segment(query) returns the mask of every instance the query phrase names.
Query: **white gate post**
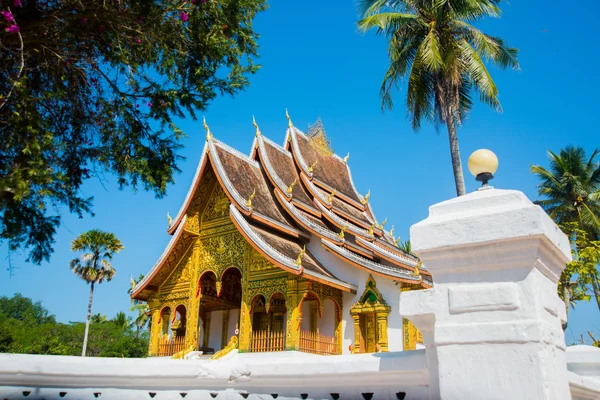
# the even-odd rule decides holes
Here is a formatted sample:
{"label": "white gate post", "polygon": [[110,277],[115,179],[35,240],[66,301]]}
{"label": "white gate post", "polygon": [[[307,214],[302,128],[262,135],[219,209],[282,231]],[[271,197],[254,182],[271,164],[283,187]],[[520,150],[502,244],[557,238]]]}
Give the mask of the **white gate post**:
{"label": "white gate post", "polygon": [[561,323],[565,316],[564,304],[557,295],[557,282],[565,265],[571,258],[569,241],[547,214],[519,191],[493,189],[489,188],[431,206],[428,218],[410,227],[412,248],[432,274],[435,286],[430,290],[402,292],[400,304],[401,315],[412,321],[423,335],[431,384],[431,398],[464,400],[521,399],[525,400],[570,399],[565,357],[565,343]]}

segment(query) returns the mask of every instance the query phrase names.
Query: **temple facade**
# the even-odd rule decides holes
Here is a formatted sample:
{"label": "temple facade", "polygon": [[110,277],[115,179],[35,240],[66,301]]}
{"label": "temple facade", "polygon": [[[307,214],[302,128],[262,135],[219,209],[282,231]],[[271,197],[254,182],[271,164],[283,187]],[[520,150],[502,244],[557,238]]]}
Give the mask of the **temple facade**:
{"label": "temple facade", "polygon": [[256,134],[250,155],[244,154],[215,139],[206,125],[207,139],[193,182],[177,216],[171,220],[168,229],[171,239],[158,261],[132,291],[132,298],[147,302],[151,311],[151,331],[149,356],[165,356],[192,349],[211,354],[228,346],[237,346],[240,352],[257,352],[294,350],[326,355],[337,354],[383,352],[415,349],[421,338],[414,326],[399,314],[400,292],[432,287],[431,275],[415,256],[400,250],[392,232],[385,230],[386,221],[378,222],[369,202],[369,194],[362,196],[355,188],[348,164],[348,157],[342,158],[332,152],[324,130],[319,125],[305,133],[296,128],[289,118],[283,147],[265,137],[255,124]]}

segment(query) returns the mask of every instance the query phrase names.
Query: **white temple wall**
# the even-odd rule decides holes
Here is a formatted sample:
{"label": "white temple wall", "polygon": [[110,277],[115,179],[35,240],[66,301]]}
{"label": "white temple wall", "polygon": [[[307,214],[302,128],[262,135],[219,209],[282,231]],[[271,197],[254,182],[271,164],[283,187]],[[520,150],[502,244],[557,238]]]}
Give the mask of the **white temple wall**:
{"label": "white temple wall", "polygon": [[230,338],[235,335],[235,331],[236,327],[239,327],[239,320],[240,310],[238,309],[233,309],[229,310],[229,317],[227,335],[228,342]]}
{"label": "white temple wall", "polygon": [[[332,273],[341,280],[353,284],[357,286],[357,294],[343,292],[343,303],[342,323],[343,331],[342,354],[350,354],[349,346],[354,342],[354,330],[353,321],[350,313],[350,309],[360,298],[365,288],[366,283],[370,274],[367,271],[345,263],[337,257],[326,251],[322,246],[318,238],[313,237],[308,244],[308,248],[315,257]],[[388,345],[390,351],[399,351],[403,350],[402,324],[402,317],[399,312],[400,292],[399,286],[394,283],[392,279],[385,278],[379,275],[371,274],[377,285],[377,288],[382,295],[385,301],[391,309],[388,319]]]}
{"label": "white temple wall", "polygon": [[222,324],[223,318],[222,320],[223,311],[211,311],[210,331],[209,338],[208,347],[212,348],[216,351],[221,350],[222,335],[221,337],[222,331]]}
{"label": "white temple wall", "polygon": [[322,334],[330,336],[335,336],[335,305],[333,301],[327,298],[324,303],[322,309],[322,315],[318,323],[319,331]]}

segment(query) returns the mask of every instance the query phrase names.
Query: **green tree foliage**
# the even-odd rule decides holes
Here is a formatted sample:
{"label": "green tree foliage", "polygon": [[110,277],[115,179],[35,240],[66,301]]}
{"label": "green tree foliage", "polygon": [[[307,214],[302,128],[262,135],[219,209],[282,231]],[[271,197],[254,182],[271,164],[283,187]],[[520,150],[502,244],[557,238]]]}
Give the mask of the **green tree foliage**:
{"label": "green tree foliage", "polygon": [[583,300],[589,301],[591,297],[588,293],[592,291],[600,310],[600,293],[599,276],[597,266],[600,259],[599,223],[600,209],[600,164],[595,160],[599,150],[594,151],[588,160],[585,150],[580,147],[567,146],[558,154],[548,151],[551,167],[547,169],[539,165],[531,165],[531,172],[539,178],[538,191],[540,199],[536,201],[555,221],[571,239],[573,261],[566,266],[559,281],[559,295],[566,305],[566,311],[578,301]]}
{"label": "green tree foliage", "polygon": [[358,23],[359,28],[364,31],[372,29],[390,39],[388,50],[390,65],[384,77],[380,90],[382,109],[393,109],[392,93],[407,76],[407,106],[413,127],[416,131],[424,120],[447,125],[457,195],[465,195],[465,189],[456,129],[465,119],[473,104],[472,94],[479,95],[480,100],[496,110],[501,110],[497,88],[486,66],[486,62],[502,68],[519,68],[516,49],[510,47],[500,38],[487,35],[470,24],[488,17],[500,17],[499,0],[472,0],[468,1],[446,0],[361,0],[363,18]]}
{"label": "green tree foliage", "polygon": [[87,316],[85,328],[82,356],[86,356],[86,350],[90,320],[91,316],[94,287],[96,283],[101,284],[104,280],[110,281],[116,272],[110,263],[114,254],[119,252],[124,248],[119,239],[112,233],[94,229],[83,233],[72,241],[71,246],[71,251],[84,252],[79,258],[75,258],[70,262],[70,266],[75,274],[85,281],[90,284],[90,291]]}
{"label": "green tree foliage", "polygon": [[595,160],[599,153],[596,149],[588,159],[584,149],[580,147],[567,146],[558,154],[548,151],[551,168],[547,169],[539,165],[531,165],[531,172],[539,178],[538,195],[542,198],[536,202],[559,224],[578,222],[583,229],[596,234],[600,233],[600,163]]}
{"label": "green tree foliage", "polygon": [[158,1],[136,0],[0,0],[0,240],[7,240],[12,249],[28,248],[30,261],[37,263],[48,259],[52,251],[53,238],[60,220],[58,208],[64,206],[81,217],[91,212],[93,199],[82,194],[80,188],[84,181],[106,171],[116,175],[120,186],[142,187],[163,196],[177,169],[179,141],[183,134],[173,122],[173,118],[196,117],[196,112],[204,110],[218,95],[235,95],[248,86],[248,77],[259,68],[254,62],[257,55],[257,35],[251,26],[255,15],[266,8],[266,0],[170,0]]}
{"label": "green tree foliage", "polygon": [[[131,306],[130,311],[136,312],[136,316],[134,321],[134,325],[136,326],[138,331],[143,329],[150,325],[150,309],[147,303],[141,302],[136,299],[131,299]],[[144,274],[140,273],[138,277],[135,279],[131,276],[131,285],[127,292],[130,295],[137,284],[144,279]]]}
{"label": "green tree foliage", "polygon": [[[29,299],[17,294],[11,298],[0,296],[0,352],[34,354],[63,355],[80,355],[85,324],[80,322],[75,322],[67,324],[57,323],[54,317],[39,303],[34,303]],[[87,352],[88,356],[113,357],[146,357],[148,344],[148,331],[140,332],[129,327],[122,329],[114,323],[92,323],[90,327],[88,347]]]}

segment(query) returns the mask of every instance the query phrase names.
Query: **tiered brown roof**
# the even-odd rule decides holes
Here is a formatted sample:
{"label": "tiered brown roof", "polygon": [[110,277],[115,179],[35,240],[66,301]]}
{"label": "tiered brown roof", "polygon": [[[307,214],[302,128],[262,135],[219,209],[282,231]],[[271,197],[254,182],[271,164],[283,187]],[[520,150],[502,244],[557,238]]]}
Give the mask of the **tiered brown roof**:
{"label": "tiered brown roof", "polygon": [[[367,200],[355,188],[347,161],[334,154],[325,154],[314,147],[307,135],[290,125],[283,148],[261,134],[258,129],[250,157],[214,139],[209,132],[199,166],[185,201],[169,230],[169,234],[181,235],[187,209],[206,168],[212,168],[221,186],[231,202],[230,217],[239,231],[259,252],[273,263],[292,273],[355,293],[357,286],[338,280],[309,249],[317,244],[345,262],[373,273],[399,281],[428,287],[432,285],[431,276],[415,256],[406,253],[396,246],[393,237],[378,224]],[[162,266],[167,255],[163,255],[148,277],[133,289],[132,297],[141,298],[141,292],[146,293],[154,275]]]}

